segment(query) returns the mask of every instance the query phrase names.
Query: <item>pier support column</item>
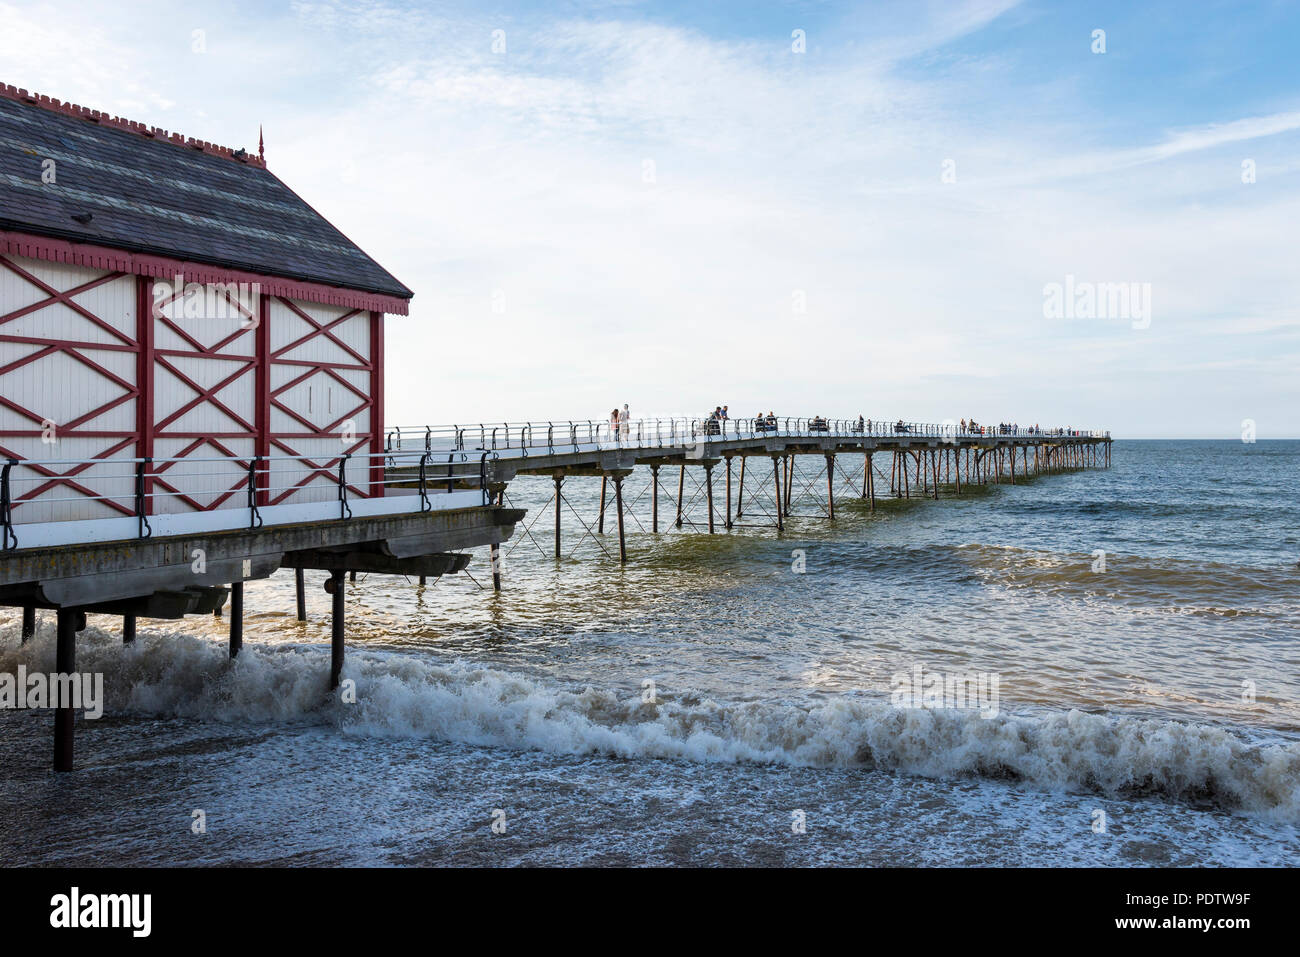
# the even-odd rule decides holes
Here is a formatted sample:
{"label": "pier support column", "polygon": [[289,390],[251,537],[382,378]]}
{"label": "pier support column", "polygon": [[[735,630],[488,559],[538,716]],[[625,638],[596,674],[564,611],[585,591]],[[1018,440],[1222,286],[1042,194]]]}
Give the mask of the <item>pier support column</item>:
{"label": "pier support column", "polygon": [[604,535],[604,528],[606,505],[608,475],[603,473],[601,477],[601,493],[597,532]]}
{"label": "pier support column", "polygon": [[733,528],[731,503],[732,495],[732,456],[726,457],[726,504],[725,527],[729,529]]}
{"label": "pier support column", "polygon": [[244,582],[232,582],[230,595],[231,603],[229,641],[229,655],[232,659],[236,658],[242,647],[243,632],[244,592]]}
{"label": "pier support column", "polygon": [[793,479],[795,468],[795,459],[793,453],[787,453],[785,457],[785,486],[784,491],[785,495],[784,512],[787,517],[790,516]]}
{"label": "pier support column", "polygon": [[36,627],[35,610],[34,606],[27,605],[23,607],[23,613],[21,629],[21,642],[24,643],[35,634]]}
{"label": "pier support column", "polygon": [[867,453],[866,460],[866,464],[867,472],[865,481],[868,492],[871,513],[875,511],[874,476],[872,461],[872,453]]}
{"label": "pier support column", "polygon": [[658,520],[659,516],[658,498],[659,494],[659,465],[655,464],[651,465],[652,487],[652,532],[657,534],[659,530],[659,524]]}
{"label": "pier support column", "polygon": [[296,602],[297,620],[300,622],[306,622],[306,609],[305,592],[304,569],[300,568],[295,568],[295,580]]}
{"label": "pier support column", "polygon": [[[494,592],[500,592],[502,581],[502,559],[500,547],[500,543],[491,543],[490,548],[490,562],[492,567]],[[489,501],[499,507],[504,505],[505,488],[496,493],[494,497],[490,497]]]}
{"label": "pier support column", "polygon": [[709,534],[714,534],[715,530],[714,523],[714,510],[713,491],[712,474],[713,464],[705,464],[706,480],[706,494],[708,510],[708,530]]}
{"label": "pier support column", "polygon": [[743,517],[743,506],[744,484],[746,468],[746,464],[748,456],[741,455],[741,463],[739,479],[736,514],[736,519],[739,520]]}
{"label": "pier support column", "polygon": [[133,615],[123,615],[123,644],[133,643],[136,637],[137,625],[137,616]]}
{"label": "pier support column", "polygon": [[680,529],[683,523],[683,507],[684,485],[685,465],[680,466],[677,502],[676,527]]}
{"label": "pier support column", "polygon": [[620,563],[625,565],[627,556],[625,538],[623,499],[622,486],[623,478],[622,474],[616,474],[614,479],[615,487],[615,500],[617,512],[617,521],[619,544]]}
{"label": "pier support column", "polygon": [[[55,709],[54,740],[54,771],[67,772],[73,770],[74,748],[74,711],[65,699],[65,706]],[[75,641],[78,613],[73,610],[60,608],[57,612],[56,672],[60,675],[73,676],[75,672]]]}
{"label": "pier support column", "polygon": [[825,455],[827,474],[828,508],[828,518],[834,520],[834,465],[835,457],[833,453],[829,453]]}
{"label": "pier support column", "polygon": [[775,495],[776,508],[778,532],[780,533],[783,529],[783,522],[782,518],[783,510],[781,478],[781,464],[780,457],[774,455],[772,459],[774,475]]}
{"label": "pier support column", "polygon": [[954,470],[956,485],[956,495],[961,496],[961,449],[957,448],[954,452],[955,466]]}
{"label": "pier support column", "polygon": [[561,558],[561,512],[563,475],[557,471],[553,477],[555,492],[554,531],[554,555],[557,560]]}
{"label": "pier support column", "polygon": [[338,688],[344,663],[345,647],[344,641],[345,627],[345,574],[343,570],[332,570],[324,588],[332,596],[331,649],[330,691],[334,691]]}

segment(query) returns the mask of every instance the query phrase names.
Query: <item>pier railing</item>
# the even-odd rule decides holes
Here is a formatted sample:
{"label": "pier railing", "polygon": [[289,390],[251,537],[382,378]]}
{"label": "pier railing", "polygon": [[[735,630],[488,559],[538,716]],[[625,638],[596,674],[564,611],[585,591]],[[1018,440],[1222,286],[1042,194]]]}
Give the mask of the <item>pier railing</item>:
{"label": "pier railing", "polygon": [[391,427],[385,431],[385,452],[341,452],[356,436],[327,438],[309,454],[131,457],[0,459],[0,550],[64,545],[327,520],[489,504],[498,459],[617,449],[697,451],[716,442],[762,438],[831,437],[854,439],[921,438],[957,442],[991,438],[1109,438],[1109,432],[870,419],[762,416],[749,418],[670,416],[619,421],[605,420],[514,422]]}
{"label": "pier railing", "polygon": [[995,437],[1049,438],[1054,437],[1110,438],[1108,431],[995,425],[991,426],[870,419],[830,419],[819,417],[782,417],[724,418],[675,416],[632,419],[626,423],[609,420],[561,420],[388,427],[384,444],[389,451],[422,450],[428,451],[517,450],[523,453],[540,448],[551,454],[584,448],[666,448],[717,440],[774,437],[809,437],[822,436],[884,438],[915,436],[961,441]]}
{"label": "pier railing", "polygon": [[191,532],[258,528],[266,525],[424,511],[488,504],[496,456],[488,450],[466,451],[391,450],[385,452],[300,455],[68,459],[0,459],[0,530],[3,549],[122,540]]}

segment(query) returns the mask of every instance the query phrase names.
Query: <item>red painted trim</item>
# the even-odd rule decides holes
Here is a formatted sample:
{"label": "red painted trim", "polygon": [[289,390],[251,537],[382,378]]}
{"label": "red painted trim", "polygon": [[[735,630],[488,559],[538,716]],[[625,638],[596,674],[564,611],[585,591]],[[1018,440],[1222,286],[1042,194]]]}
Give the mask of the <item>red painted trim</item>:
{"label": "red painted trim", "polygon": [[[247,372],[255,368],[256,361],[246,362],[238,369],[209,388],[204,388],[163,358],[157,358],[156,364],[163,367],[186,386],[196,393],[194,397],[178,407],[165,418],[154,425],[160,433],[169,424],[178,420],[194,408],[205,403],[212,405],[237,424],[245,427],[250,435],[256,432],[255,424],[247,422],[218,398],[217,394],[245,376]],[[223,358],[220,353],[215,353],[207,358],[214,359]]]}
{"label": "red painted trim", "polygon": [[[256,353],[257,359],[255,397],[255,416],[256,426],[255,455],[263,457],[270,456],[271,407],[270,390],[271,356],[270,319],[270,296],[263,293],[258,304],[259,322],[256,332]],[[258,494],[258,505],[269,505],[269,493],[265,487],[268,483],[266,475],[262,482],[263,487]]]}
{"label": "red painted trim", "polygon": [[[372,369],[370,379],[371,406],[370,410],[371,452],[377,455],[385,452],[384,419],[384,390],[383,369],[384,347],[384,315],[380,312],[372,311],[370,315],[370,345],[369,356]],[[372,496],[383,497],[385,492],[384,480],[385,471],[383,458],[374,458],[372,462],[370,481]]]}
{"label": "red painted trim", "polygon": [[60,292],[7,259],[0,255],[0,264],[46,294],[48,298],[5,315],[0,323],[5,323],[56,304],[61,304],[85,318],[125,344],[135,345],[130,339],[113,326],[75,302],[73,297],[96,287],[118,279],[124,275],[123,271],[112,272],[82,284],[65,292]]}
{"label": "red painted trim", "polygon": [[[152,457],[155,431],[154,400],[154,328],[152,312],[152,281],[140,275],[137,279],[137,340],[139,347],[137,362],[137,457],[142,458]],[[145,477],[146,512],[152,515],[154,503],[152,494],[154,479]]]}
{"label": "red painted trim", "polygon": [[52,262],[65,263],[104,270],[165,279],[180,275],[185,282],[212,283],[258,283],[263,293],[353,309],[376,310],[391,314],[408,315],[409,299],[347,289],[339,287],[132,252],[101,246],[77,243],[26,233],[0,230],[0,253]]}
{"label": "red painted trim", "polygon": [[[1,367],[0,375],[29,365],[60,352],[89,370],[96,383],[114,387],[123,393],[67,421],[56,423],[59,439],[103,439],[109,444],[89,460],[64,472],[40,465],[24,466],[48,480],[15,496],[13,502],[14,509],[34,502],[50,489],[65,488],[84,496],[95,496],[97,491],[74,478],[95,465],[103,463],[124,449],[131,449],[139,442],[139,408],[130,431],[94,429],[79,430],[79,426],[91,422],[127,402],[140,399],[139,383],[127,380],[84,354],[101,350],[119,353],[136,353],[137,369],[140,361],[140,343],[73,299],[80,294],[123,277],[124,273],[112,270],[62,292],[1,255],[0,272],[11,273],[46,296],[33,304],[0,316],[0,326],[60,304],[111,336],[114,341],[102,343],[48,339],[34,336],[0,335],[0,341],[42,347]],[[34,423],[38,428],[0,430],[0,436],[7,438],[33,438],[42,436],[43,415],[1,395],[0,404]],[[124,514],[133,514],[133,509],[118,501],[103,499],[103,505]],[[50,458],[64,457],[56,448],[47,453]],[[4,454],[17,458],[25,458],[5,449]]]}
{"label": "red painted trim", "polygon": [[[271,432],[267,437],[276,454],[286,454],[298,457],[302,465],[310,471],[302,481],[272,498],[268,504],[278,504],[322,475],[332,480],[340,458],[334,457],[324,464],[318,464],[290,444],[306,439],[343,439],[343,433],[335,431],[343,423],[370,409],[371,426],[366,432],[358,432],[348,453],[370,453],[375,443],[375,423],[373,384],[375,380],[373,311],[364,312],[372,357],[368,359],[339,339],[332,331],[341,323],[357,317],[361,310],[321,322],[296,305],[279,297],[280,304],[310,327],[310,331],[280,349],[268,353],[269,369],[290,367],[292,376],[274,388],[267,388],[271,414],[276,410],[303,428],[301,432]],[[307,413],[281,401],[280,397],[289,390],[322,374],[341,387],[344,394],[351,393],[360,401],[354,408],[338,414],[334,420],[318,427],[306,417]],[[345,355],[359,360],[361,364],[336,362],[325,360],[286,359],[281,357],[313,341],[324,339]],[[349,470],[349,477],[363,475],[355,486],[349,481],[349,490],[360,496],[369,496],[382,490],[382,464],[376,473],[374,465],[368,461],[356,465],[360,472]],[[338,373],[341,368],[368,372],[370,381],[366,389],[359,388]]]}
{"label": "red painted trim", "polygon": [[282,304],[313,328],[313,331],[288,344],[272,354],[271,358],[277,360],[305,343],[322,335],[343,351],[350,355],[359,363],[368,364],[366,357],[362,356],[334,335],[331,330],[354,317],[363,310],[355,309],[329,322],[322,324],[288,300],[281,299]]}

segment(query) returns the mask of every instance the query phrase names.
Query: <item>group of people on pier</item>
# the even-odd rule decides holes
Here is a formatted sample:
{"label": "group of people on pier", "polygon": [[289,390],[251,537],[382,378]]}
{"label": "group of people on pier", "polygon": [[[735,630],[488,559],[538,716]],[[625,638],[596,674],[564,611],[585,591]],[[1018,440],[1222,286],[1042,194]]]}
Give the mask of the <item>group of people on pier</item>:
{"label": "group of people on pier", "polygon": [[[980,425],[972,418],[968,422],[965,418],[961,420],[960,428],[962,434],[999,435],[1019,435],[1023,432],[1017,423],[1000,423],[995,426]],[[1025,428],[1023,434],[1042,434],[1042,430],[1037,424]]]}
{"label": "group of people on pier", "polygon": [[610,430],[616,442],[630,437],[630,428],[631,424],[629,406],[625,403],[621,410],[615,407],[610,414]]}
{"label": "group of people on pier", "polygon": [[[980,424],[975,420],[962,418],[959,425],[959,435],[1074,435],[1081,434],[1069,428],[1044,431],[1037,423],[1022,430],[1018,423],[999,423],[993,426]],[[629,406],[625,403],[621,409],[616,408],[611,411],[609,419],[610,433],[616,442],[631,440],[631,423]],[[704,433],[711,435],[724,434],[729,415],[728,405],[719,405],[704,419]],[[776,432],[780,426],[773,410],[765,415],[761,412],[753,418],[753,431],[758,432]],[[807,420],[808,431],[828,431],[831,423],[821,415]],[[872,434],[873,422],[860,415],[850,430],[857,433]],[[896,435],[910,433],[913,428],[900,419],[891,428]],[[877,423],[876,425],[889,429],[888,423]]]}

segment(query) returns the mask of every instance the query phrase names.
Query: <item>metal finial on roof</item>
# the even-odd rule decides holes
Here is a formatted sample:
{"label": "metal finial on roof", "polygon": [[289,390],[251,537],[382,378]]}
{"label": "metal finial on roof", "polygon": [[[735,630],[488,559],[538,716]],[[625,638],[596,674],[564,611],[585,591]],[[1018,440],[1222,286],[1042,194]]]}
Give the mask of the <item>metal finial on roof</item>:
{"label": "metal finial on roof", "polygon": [[264,142],[262,128],[259,124],[259,159],[264,160],[265,159],[264,152]]}

